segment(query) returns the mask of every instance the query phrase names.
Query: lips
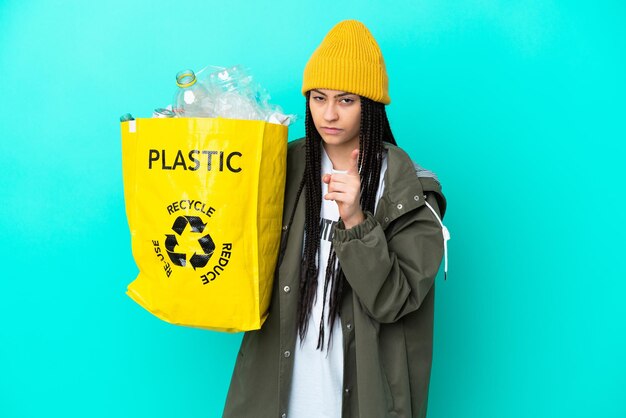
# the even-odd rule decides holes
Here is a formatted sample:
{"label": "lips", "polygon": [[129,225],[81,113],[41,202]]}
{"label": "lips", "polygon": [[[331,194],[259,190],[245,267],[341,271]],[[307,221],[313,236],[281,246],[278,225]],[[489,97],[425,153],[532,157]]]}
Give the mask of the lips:
{"label": "lips", "polygon": [[333,134],[337,134],[341,132],[342,130],[343,129],[324,127],[321,128],[324,133],[332,135]]}

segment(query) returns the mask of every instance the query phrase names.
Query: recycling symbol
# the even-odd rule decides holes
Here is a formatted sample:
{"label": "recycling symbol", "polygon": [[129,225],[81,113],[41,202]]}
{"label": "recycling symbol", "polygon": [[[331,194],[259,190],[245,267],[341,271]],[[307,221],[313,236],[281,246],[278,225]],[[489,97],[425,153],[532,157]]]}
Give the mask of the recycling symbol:
{"label": "recycling symbol", "polygon": [[[194,269],[206,266],[215,249],[215,245],[209,234],[202,236],[205,228],[206,224],[202,222],[201,218],[196,216],[178,216],[174,222],[172,229],[176,234],[166,234],[165,247],[169,257],[174,264],[183,267],[187,265],[187,260]],[[189,224],[190,228],[189,233],[199,235],[197,241],[204,253],[197,253],[195,250],[188,260],[186,252],[177,252],[181,249],[176,250],[176,246],[180,247],[177,236],[182,237],[183,233]]]}

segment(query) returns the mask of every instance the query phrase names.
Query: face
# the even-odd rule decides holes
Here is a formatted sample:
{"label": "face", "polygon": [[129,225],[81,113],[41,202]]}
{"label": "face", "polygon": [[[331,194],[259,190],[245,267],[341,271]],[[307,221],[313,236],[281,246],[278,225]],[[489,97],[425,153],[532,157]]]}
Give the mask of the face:
{"label": "face", "polygon": [[360,121],[361,115],[361,101],[358,95],[337,90],[319,89],[313,89],[310,93],[309,106],[314,124],[317,130],[320,134],[324,142],[326,147],[331,146],[345,147],[352,149],[358,148],[359,142]]}

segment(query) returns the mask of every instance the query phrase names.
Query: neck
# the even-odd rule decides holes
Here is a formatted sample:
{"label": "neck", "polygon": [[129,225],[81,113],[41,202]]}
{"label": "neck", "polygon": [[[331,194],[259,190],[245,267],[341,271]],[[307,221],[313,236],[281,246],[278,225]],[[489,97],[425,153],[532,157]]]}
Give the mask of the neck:
{"label": "neck", "polygon": [[358,142],[354,143],[348,143],[337,145],[330,145],[326,143],[322,143],[323,146],[335,170],[348,170],[350,167],[350,160],[351,154],[354,149],[358,149]]}

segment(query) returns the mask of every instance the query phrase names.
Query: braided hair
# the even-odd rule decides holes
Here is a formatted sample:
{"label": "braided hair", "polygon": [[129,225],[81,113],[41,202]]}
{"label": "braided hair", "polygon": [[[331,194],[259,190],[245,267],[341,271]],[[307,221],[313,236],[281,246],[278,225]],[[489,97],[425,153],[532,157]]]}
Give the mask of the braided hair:
{"label": "braided hair", "polygon": [[[296,202],[290,218],[291,225],[300,195],[305,190],[305,243],[300,272],[298,314],[297,326],[301,341],[305,338],[318,284],[318,266],[321,231],[321,222],[320,213],[322,204],[321,173],[321,153],[322,139],[314,124],[309,106],[310,92],[306,93],[306,116],[305,120],[306,136],[305,170],[297,193]],[[383,155],[383,141],[396,145],[386,113],[384,104],[361,96],[361,107],[358,166],[360,167],[361,189],[360,205],[363,211],[374,213]],[[335,266],[337,258],[332,242],[324,282],[322,319],[319,330],[317,348],[323,350],[325,337],[324,315],[327,296],[330,291],[328,322],[330,329],[328,346],[332,337],[333,326],[339,314],[345,280],[344,274],[340,266]]]}

